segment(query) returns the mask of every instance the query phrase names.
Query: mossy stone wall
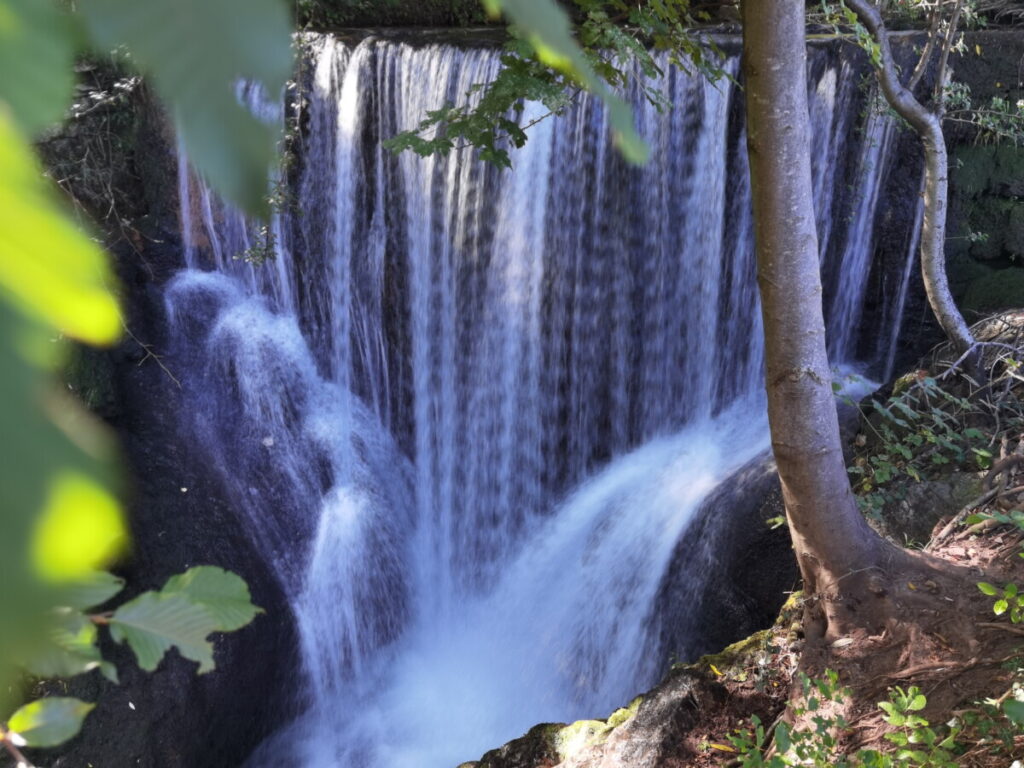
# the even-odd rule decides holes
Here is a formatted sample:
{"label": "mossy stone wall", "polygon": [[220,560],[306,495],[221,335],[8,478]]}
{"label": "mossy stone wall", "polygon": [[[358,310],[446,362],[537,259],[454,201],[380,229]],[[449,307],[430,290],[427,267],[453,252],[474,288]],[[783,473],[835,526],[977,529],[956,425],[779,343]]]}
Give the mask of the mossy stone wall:
{"label": "mossy stone wall", "polygon": [[488,20],[480,0],[401,0],[295,0],[296,16],[299,26],[320,29],[346,27],[413,26],[462,27],[485,24]]}
{"label": "mossy stone wall", "polygon": [[[969,319],[1001,309],[1024,306],[1024,147],[1008,142],[986,142],[965,126],[952,121],[947,126],[947,136],[950,146],[950,181],[951,203],[947,234],[947,260],[951,289]],[[954,77],[969,86],[975,108],[987,104],[994,96],[1005,99],[1012,105],[1024,96],[1024,70],[1020,67],[1024,52],[1024,32],[1016,30],[969,33],[967,40],[967,51],[954,61]]]}

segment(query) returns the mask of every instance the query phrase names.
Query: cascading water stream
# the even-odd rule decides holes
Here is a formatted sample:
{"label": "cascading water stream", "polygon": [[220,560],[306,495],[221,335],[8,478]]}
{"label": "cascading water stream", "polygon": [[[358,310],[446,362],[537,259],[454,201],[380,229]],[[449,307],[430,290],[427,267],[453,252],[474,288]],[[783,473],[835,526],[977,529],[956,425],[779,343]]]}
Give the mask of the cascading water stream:
{"label": "cascading water stream", "polygon": [[[449,157],[391,156],[378,143],[498,72],[497,50],[409,44],[368,38],[352,46],[328,36],[307,37],[306,109],[293,207],[272,219],[274,261],[257,267],[239,259],[258,240],[256,230],[178,163],[185,267],[165,293],[193,429],[291,599],[302,643],[307,713],[266,742],[249,765],[446,768],[518,735],[534,722],[603,715],[657,679],[666,661],[654,652],[655,600],[679,542],[717,485],[768,447],[760,383],[763,368],[740,91],[728,81],[712,84],[669,67],[662,87],[677,108],[662,115],[634,92],[638,124],[652,146],[652,161],[645,168],[629,168],[610,145],[603,107],[584,93],[563,117],[538,121],[510,171],[496,170],[459,151]],[[876,116],[858,133],[855,66],[830,50],[814,49],[810,65],[816,189],[833,356],[850,362],[865,293],[872,232],[889,144],[890,122]],[[250,88],[238,96],[266,119],[281,120],[281,109]],[[543,117],[540,106],[527,104],[524,119]],[[699,637],[701,628],[693,618],[683,634]]]}

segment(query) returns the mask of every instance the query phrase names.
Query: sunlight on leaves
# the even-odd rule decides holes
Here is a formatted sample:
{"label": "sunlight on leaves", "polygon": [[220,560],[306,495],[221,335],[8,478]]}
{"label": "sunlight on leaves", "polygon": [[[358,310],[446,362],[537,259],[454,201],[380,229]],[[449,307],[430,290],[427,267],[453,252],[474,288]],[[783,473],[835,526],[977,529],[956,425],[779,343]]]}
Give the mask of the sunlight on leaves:
{"label": "sunlight on leaves", "polygon": [[33,702],[22,707],[14,713],[8,722],[8,728],[19,736],[23,745],[31,747],[51,747],[61,744],[77,735],[86,716],[91,712],[95,705],[72,698],[54,697]]}
{"label": "sunlight on leaves", "polygon": [[40,170],[29,145],[15,128],[9,116],[0,109],[0,289],[21,311],[81,340],[96,344],[107,344],[116,340],[121,333],[121,321],[116,301],[108,288],[110,278],[105,256],[99,246],[84,236],[59,208]]}
{"label": "sunlight on leaves", "polygon": [[60,582],[71,581],[90,574],[111,561],[123,549],[126,534],[120,508],[115,499],[92,479],[74,472],[61,472],[54,481],[49,498],[37,523],[32,544],[33,563],[38,575],[49,581]]}
{"label": "sunlight on leaves", "polygon": [[596,73],[573,38],[569,18],[552,0],[485,0],[485,6],[490,13],[494,14],[501,10],[524,31],[541,61],[550,66],[573,76],[605,102],[617,146],[628,161],[635,164],[644,164],[649,156],[649,148],[635,129],[632,110],[625,101],[618,97]]}

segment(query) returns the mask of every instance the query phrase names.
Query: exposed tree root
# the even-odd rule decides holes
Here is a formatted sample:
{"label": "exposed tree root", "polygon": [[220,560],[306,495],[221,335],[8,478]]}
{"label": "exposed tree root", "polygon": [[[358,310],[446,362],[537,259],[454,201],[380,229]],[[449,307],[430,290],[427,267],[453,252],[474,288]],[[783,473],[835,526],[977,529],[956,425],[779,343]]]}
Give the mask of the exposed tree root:
{"label": "exposed tree root", "polygon": [[[1015,658],[1024,657],[1022,646],[1023,626],[993,620],[992,603],[977,590],[977,581],[1004,583],[1023,576],[1019,558],[1013,558],[1011,571],[1002,563],[1003,542],[995,539],[975,541],[975,550],[982,550],[970,568],[956,565],[938,556],[904,551],[890,558],[887,567],[850,575],[843,589],[811,597],[811,611],[829,617],[825,632],[808,637],[800,661],[800,670],[812,678],[821,678],[827,668],[838,672],[840,684],[852,689],[852,698],[837,705],[831,715],[840,715],[858,727],[843,736],[850,751],[866,747],[885,748],[884,735],[888,729],[877,706],[892,685],[918,685],[929,699],[924,715],[934,722],[945,722],[951,711],[1006,690],[1011,678],[1004,665]],[[825,612],[813,603],[844,607]],[[857,595],[873,594],[873,599],[857,599]]]}

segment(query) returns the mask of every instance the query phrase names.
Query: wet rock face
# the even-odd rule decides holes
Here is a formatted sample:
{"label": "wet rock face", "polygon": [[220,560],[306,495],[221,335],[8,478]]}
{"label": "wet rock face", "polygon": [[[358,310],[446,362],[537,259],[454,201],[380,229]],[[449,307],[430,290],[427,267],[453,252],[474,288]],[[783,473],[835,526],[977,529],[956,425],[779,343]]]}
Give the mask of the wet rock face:
{"label": "wet rock face", "polygon": [[[132,535],[132,555],[116,570],[127,580],[126,598],[144,590],[162,587],[167,578],[194,565],[213,564],[238,572],[249,584],[254,602],[267,612],[239,632],[214,637],[216,671],[198,677],[195,664],[171,652],[154,674],[140,671],[128,650],[107,641],[103,654],[117,663],[122,685],[114,686],[94,672],[71,680],[71,694],[98,703],[81,734],[56,756],[52,749],[38,755],[39,763],[63,768],[206,768],[240,765],[263,737],[294,715],[300,684],[292,615],[279,586],[227,502],[215,474],[200,461],[199,454],[175,428],[180,393],[170,361],[165,371],[149,353],[160,354],[164,348],[162,307],[153,288],[153,277],[173,272],[180,261],[174,235],[154,232],[139,255],[127,247],[116,254],[125,290],[127,324],[134,336],[108,352],[92,352],[89,369],[109,373],[98,402],[100,414],[117,431],[126,468],[124,483]],[[89,387],[95,377],[78,376]]]}
{"label": "wet rock face", "polygon": [[[660,588],[657,616],[660,624],[659,647],[653,650],[664,659],[687,661],[722,648],[772,623],[788,593],[797,587],[799,576],[786,526],[777,524],[785,512],[774,462],[766,453],[728,478],[704,504],[700,518],[677,546],[673,563]],[[696,639],[685,632],[684,627],[700,626],[702,635]]]}

